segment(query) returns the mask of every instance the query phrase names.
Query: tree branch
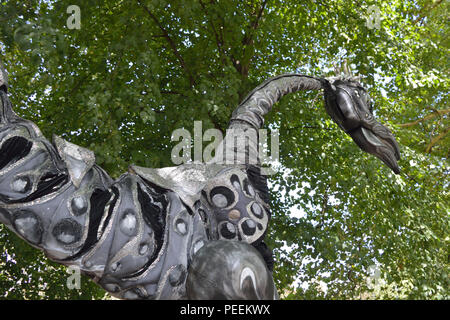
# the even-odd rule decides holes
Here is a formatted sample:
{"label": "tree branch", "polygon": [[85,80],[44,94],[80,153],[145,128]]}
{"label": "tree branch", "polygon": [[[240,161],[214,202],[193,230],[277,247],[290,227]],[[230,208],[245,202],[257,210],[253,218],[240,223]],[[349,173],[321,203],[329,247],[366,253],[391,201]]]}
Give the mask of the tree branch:
{"label": "tree branch", "polygon": [[450,107],[449,109],[437,110],[436,110],[432,113],[422,118],[412,122],[402,124],[398,124],[399,127],[408,127],[413,126],[425,121],[429,120],[438,116],[441,116],[445,114],[450,113]]}
{"label": "tree branch", "polygon": [[443,0],[439,0],[434,3],[428,8],[428,4],[424,6],[424,8],[420,11],[427,11],[423,13],[419,12],[419,14],[418,16],[413,22],[414,25],[425,18],[427,14],[443,2],[441,1]]}
{"label": "tree branch", "polygon": [[262,4],[255,20],[251,25],[249,34],[244,35],[243,44],[246,45],[250,44],[253,39],[254,33],[258,27],[259,26],[259,22],[261,18],[266,5],[268,1],[269,0],[264,0],[263,4]]}
{"label": "tree branch", "polygon": [[[223,49],[223,39],[220,39],[219,35],[217,32],[213,22],[212,22],[211,18],[209,19],[208,19],[212,29],[215,36],[216,42],[218,48],[219,54],[220,52],[223,56],[225,53]],[[199,0],[199,2],[206,16],[209,16],[209,13],[205,5],[202,1],[203,0]]]}
{"label": "tree branch", "polygon": [[245,78],[248,76],[249,65],[251,60],[251,56],[248,60],[246,60],[248,47],[250,47],[253,41],[253,38],[259,25],[261,19],[266,5],[269,0],[264,0],[258,12],[255,20],[251,23],[250,28],[244,37],[242,41],[243,46],[242,63],[234,63],[235,67],[240,74]]}
{"label": "tree branch", "polygon": [[143,4],[142,4],[140,0],[137,0],[138,4],[139,5],[147,12],[150,17],[156,24],[162,32],[162,36],[166,39],[173,52],[175,56],[178,60],[181,66],[185,71],[189,79],[191,86],[196,82],[190,73],[190,72],[183,58],[177,48],[175,43],[171,37],[170,36],[168,32],[148,7]]}
{"label": "tree branch", "polygon": [[184,94],[177,91],[171,90],[160,90],[160,93],[163,94],[167,94],[180,95],[184,97],[187,97]]}
{"label": "tree branch", "polygon": [[426,153],[431,153],[433,147],[442,139],[447,135],[450,130],[450,127],[447,127],[446,129],[437,136],[433,138],[432,138],[430,142],[426,148]]}
{"label": "tree branch", "polygon": [[321,215],[321,219],[320,223],[316,226],[316,229],[319,229],[324,225],[325,215],[328,208],[328,198],[329,200],[328,190],[329,188],[327,187],[323,195],[322,202]]}
{"label": "tree branch", "polygon": [[327,128],[318,126],[300,125],[299,126],[289,127],[285,128],[288,130],[303,129],[310,129],[325,130],[332,131],[335,129],[331,128]]}

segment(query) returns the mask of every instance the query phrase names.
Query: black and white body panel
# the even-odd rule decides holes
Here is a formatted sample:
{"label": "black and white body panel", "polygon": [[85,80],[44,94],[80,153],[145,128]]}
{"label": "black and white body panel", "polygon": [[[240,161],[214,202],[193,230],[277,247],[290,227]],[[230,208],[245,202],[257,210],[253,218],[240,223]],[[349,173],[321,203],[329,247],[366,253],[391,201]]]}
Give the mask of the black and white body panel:
{"label": "black and white body panel", "polygon": [[44,251],[48,257],[57,262],[78,267],[108,291],[122,298],[148,298],[173,299],[185,297],[184,283],[189,263],[195,253],[207,240],[204,226],[199,215],[193,215],[176,193],[153,184],[132,173],[126,173],[113,182],[103,170],[94,164],[93,154],[82,148],[55,137],[53,145],[46,141],[35,127],[28,122],[16,118],[14,122],[4,123],[0,126],[0,220],[32,245]]}
{"label": "black and white body panel", "polygon": [[[153,169],[131,166],[129,171],[114,181],[96,164],[93,152],[54,136],[52,144],[46,140],[35,125],[14,115],[0,124],[0,221],[36,248],[42,249],[51,260],[70,266],[75,266],[112,294],[123,299],[187,299],[185,284],[190,264],[198,250],[208,241],[222,239],[245,241],[250,244],[261,243],[268,221],[268,206],[257,193],[248,176],[245,166],[230,167],[219,165],[185,165],[171,168]],[[2,103],[6,112],[10,106],[6,94],[2,92]]]}

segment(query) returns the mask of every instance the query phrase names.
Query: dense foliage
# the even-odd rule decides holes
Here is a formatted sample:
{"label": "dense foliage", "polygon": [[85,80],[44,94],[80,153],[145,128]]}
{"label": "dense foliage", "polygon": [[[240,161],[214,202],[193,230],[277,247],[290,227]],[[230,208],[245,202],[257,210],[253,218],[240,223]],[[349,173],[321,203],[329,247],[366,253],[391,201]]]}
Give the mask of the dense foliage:
{"label": "dense foliage", "polygon": [[[193,132],[194,120],[203,120],[203,130],[211,128],[225,129],[232,111],[246,94],[263,80],[281,73],[296,72],[329,77],[346,60],[352,72],[361,76],[375,103],[375,115],[393,131],[401,146],[401,175],[394,175],[374,157],[364,153],[328,118],[318,92],[299,93],[284,98],[269,116],[265,126],[280,130],[280,161],[283,169],[270,177],[273,217],[267,240],[276,255],[275,279],[284,299],[344,299],[375,298],[448,299],[449,275],[449,135],[448,12],[450,3],[442,0],[393,1],[205,0],[184,1],[180,0],[69,0],[0,0],[0,57],[10,74],[10,95],[18,114],[35,122],[49,138],[53,133],[96,152],[97,162],[116,178],[132,163],[149,167],[170,166],[171,131],[183,127]],[[67,290],[65,268],[52,263],[2,226],[0,230],[0,296],[8,299],[71,298],[103,298],[104,292],[83,278],[82,290]],[[75,3],[81,8],[81,29],[69,29],[67,7]]]}

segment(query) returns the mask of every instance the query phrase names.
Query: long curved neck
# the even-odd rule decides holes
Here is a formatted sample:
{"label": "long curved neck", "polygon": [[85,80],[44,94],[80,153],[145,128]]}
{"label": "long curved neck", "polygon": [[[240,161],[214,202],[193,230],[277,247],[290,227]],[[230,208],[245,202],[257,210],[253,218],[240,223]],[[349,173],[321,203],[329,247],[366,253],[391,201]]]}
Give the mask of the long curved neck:
{"label": "long curved neck", "polygon": [[284,95],[303,90],[319,90],[323,88],[324,79],[298,74],[285,74],[269,79],[257,87],[251,92],[247,96],[239,106],[234,111],[231,118],[229,128],[236,127],[236,123],[241,126],[243,122],[248,123],[256,129],[260,129],[264,123],[264,116],[272,109],[273,105],[281,99]]}
{"label": "long curved neck", "polygon": [[269,79],[254,89],[233,112],[224,142],[219,147],[215,158],[209,163],[244,164],[248,165],[251,164],[260,165],[259,146],[259,134],[258,130],[261,129],[264,123],[264,116],[269,113],[275,103],[279,101],[284,95],[302,90],[319,90],[325,87],[326,83],[325,79],[299,74],[285,74]]}

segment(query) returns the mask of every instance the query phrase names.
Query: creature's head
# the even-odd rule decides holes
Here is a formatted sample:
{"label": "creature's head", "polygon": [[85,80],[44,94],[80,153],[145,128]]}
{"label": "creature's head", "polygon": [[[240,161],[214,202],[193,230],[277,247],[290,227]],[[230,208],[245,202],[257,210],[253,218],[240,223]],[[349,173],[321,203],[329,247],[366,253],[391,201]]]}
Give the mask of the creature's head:
{"label": "creature's head", "polygon": [[370,98],[366,91],[357,81],[351,80],[339,80],[330,82],[324,81],[325,97],[325,104],[327,112],[340,127],[344,131],[351,136],[355,143],[363,150],[376,156],[380,159],[397,174],[400,172],[397,162],[400,158],[399,147],[394,137],[388,128],[377,122],[373,115]]}

